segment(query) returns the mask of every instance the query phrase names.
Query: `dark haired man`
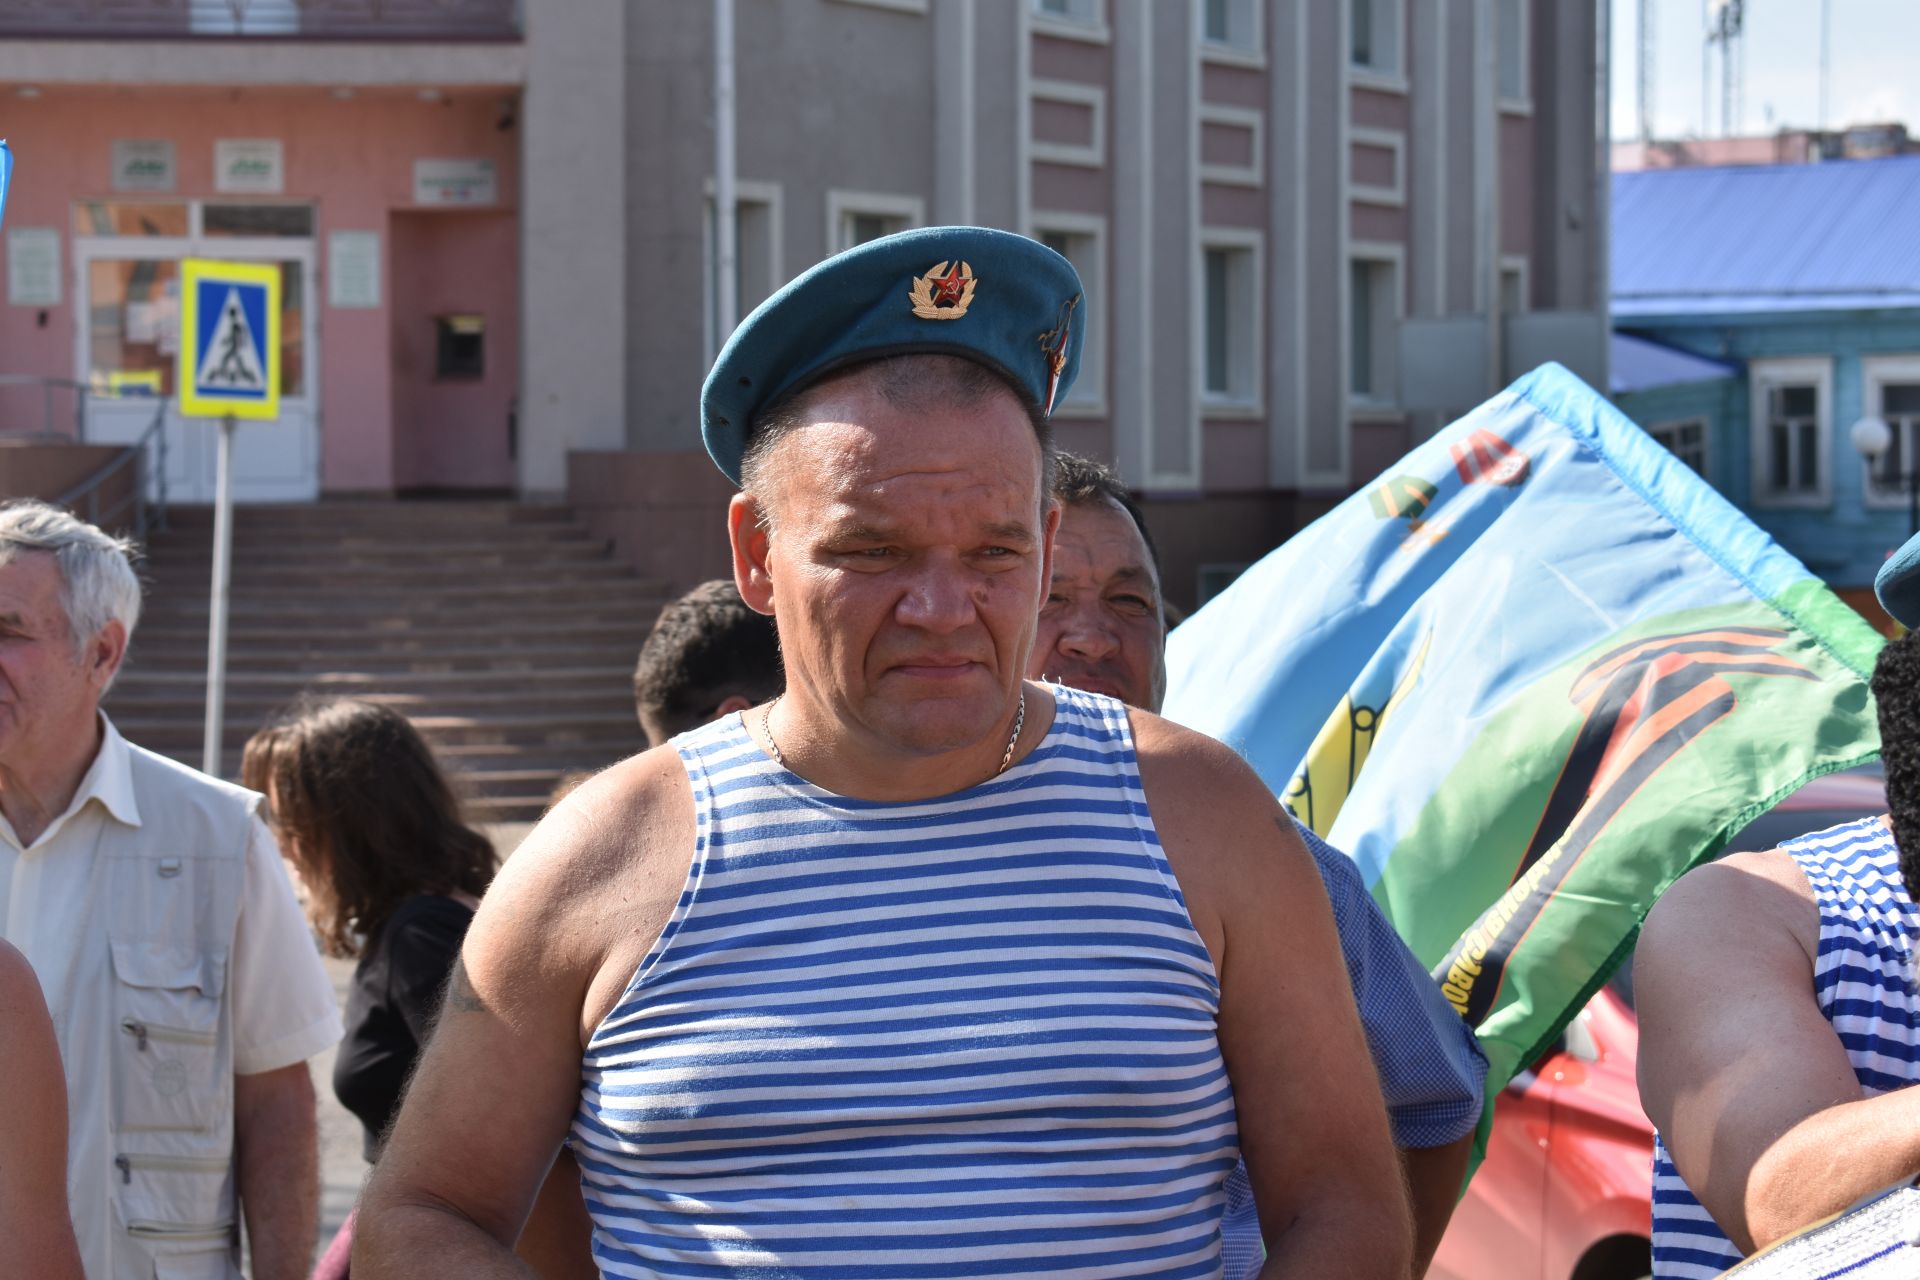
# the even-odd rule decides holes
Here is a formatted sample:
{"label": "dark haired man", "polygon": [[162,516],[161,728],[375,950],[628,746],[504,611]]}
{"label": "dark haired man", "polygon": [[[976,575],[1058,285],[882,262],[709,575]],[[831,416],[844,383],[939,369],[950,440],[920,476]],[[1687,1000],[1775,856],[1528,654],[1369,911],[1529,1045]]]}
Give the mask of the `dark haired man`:
{"label": "dark haired man", "polygon": [[[1352,861],[1303,827],[1299,830],[1331,899],[1340,945],[1411,1192],[1414,1210],[1416,1274],[1424,1269],[1439,1244],[1459,1195],[1481,1106],[1487,1064],[1468,1028],[1374,903]],[[1165,692],[1165,636],[1158,553],[1142,511],[1111,468],[1074,455],[1059,456],[1053,493],[1063,509],[1055,541],[1052,579],[1029,669],[1029,675],[1104,694],[1157,713]],[[1225,1280],[1250,1275],[1261,1259],[1259,1221],[1241,1169],[1228,1182],[1228,1210],[1222,1226]]]}
{"label": "dark haired man", "polygon": [[768,700],[780,691],[783,681],[776,631],[772,619],[747,607],[731,579],[708,580],[664,607],[639,652],[633,679],[637,713],[649,746],[658,746],[679,734]]}
{"label": "dark haired man", "polygon": [[1057,1280],[1218,1275],[1225,1178],[1244,1154],[1274,1274],[1404,1278],[1412,1237],[1385,1119],[1324,897],[1298,836],[1260,780],[1226,748],[1114,700],[1025,681],[1055,531],[1046,412],[1071,384],[1082,338],[1080,285],[1069,263],[1032,240],[980,228],[931,228],[873,240],[802,273],[736,330],[705,383],[702,433],[717,465],[743,487],[728,511],[737,585],[749,605],[776,618],[787,679],[779,698],[608,769],[556,809],[507,865],[475,918],[436,1033],[362,1204],[355,1276],[514,1276],[510,1246],[563,1132],[574,1137],[600,1270],[609,1276],[1046,1277]]}
{"label": "dark haired man", "polygon": [[[1762,853],[1739,853],[1685,875],[1653,907],[1636,951],[1635,988],[1640,1025],[1638,1068],[1642,1103],[1658,1129],[1654,1183],[1654,1276],[1676,1280],[1717,1275],[1751,1252],[1842,1211],[1865,1195],[1920,1174],[1920,1032],[1914,946],[1920,927],[1913,896],[1920,879],[1920,637],[1911,632],[1884,647],[1873,674],[1891,814],[1843,824]],[[1920,626],[1920,543],[1918,536],[1884,566],[1875,587],[1887,611],[1907,627]]]}

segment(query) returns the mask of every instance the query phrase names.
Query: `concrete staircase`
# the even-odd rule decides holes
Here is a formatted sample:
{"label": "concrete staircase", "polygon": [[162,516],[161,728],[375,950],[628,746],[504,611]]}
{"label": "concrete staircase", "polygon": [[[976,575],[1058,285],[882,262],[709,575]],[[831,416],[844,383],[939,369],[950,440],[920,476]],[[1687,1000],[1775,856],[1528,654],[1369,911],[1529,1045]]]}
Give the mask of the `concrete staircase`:
{"label": "concrete staircase", "polygon": [[[397,707],[415,721],[459,785],[474,821],[515,822],[537,819],[556,780],[570,769],[597,769],[644,746],[634,715],[630,680],[637,649],[667,595],[662,584],[637,578],[563,506],[435,501],[240,507],[236,513],[224,742],[226,776],[237,777],[241,747],[259,726],[303,691],[359,695]],[[148,548],[146,606],[125,667],[106,707],[128,739],[197,766],[201,757],[212,530],[210,507],[176,507]]]}

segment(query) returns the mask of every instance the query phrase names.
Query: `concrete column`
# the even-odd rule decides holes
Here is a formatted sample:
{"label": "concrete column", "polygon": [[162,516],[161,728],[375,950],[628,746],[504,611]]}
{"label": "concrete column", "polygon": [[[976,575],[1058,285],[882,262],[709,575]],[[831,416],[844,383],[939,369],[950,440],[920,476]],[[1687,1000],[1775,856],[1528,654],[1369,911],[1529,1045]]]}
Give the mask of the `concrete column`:
{"label": "concrete column", "polygon": [[1153,282],[1151,273],[1141,268],[1153,260],[1152,231],[1154,170],[1151,133],[1153,104],[1151,12],[1145,4],[1120,4],[1111,10],[1115,72],[1111,106],[1113,133],[1113,203],[1110,226],[1114,262],[1132,277],[1126,290],[1115,294],[1109,308],[1112,330],[1108,353],[1114,455],[1121,476],[1133,486],[1145,484],[1149,471],[1146,449],[1155,362],[1150,349]]}
{"label": "concrete column", "polygon": [[1304,281],[1309,207],[1305,168],[1306,125],[1304,69],[1307,63],[1305,0],[1267,0],[1266,16],[1272,70],[1268,78],[1267,166],[1270,202],[1266,252],[1266,366],[1269,486],[1293,489],[1300,481],[1302,437],[1306,417],[1304,337],[1314,320]]}
{"label": "concrete column", "polygon": [[522,110],[521,274],[523,328],[518,465],[520,490],[528,496],[556,496],[565,492],[567,454],[573,449],[621,449],[627,445],[625,382],[627,298],[625,288],[625,6],[561,0],[526,0],[527,83]]}
{"label": "concrete column", "polygon": [[942,162],[933,167],[933,221],[947,225],[975,225],[975,137],[976,44],[974,0],[940,0],[932,8],[937,56],[934,60],[935,114],[935,145]]}

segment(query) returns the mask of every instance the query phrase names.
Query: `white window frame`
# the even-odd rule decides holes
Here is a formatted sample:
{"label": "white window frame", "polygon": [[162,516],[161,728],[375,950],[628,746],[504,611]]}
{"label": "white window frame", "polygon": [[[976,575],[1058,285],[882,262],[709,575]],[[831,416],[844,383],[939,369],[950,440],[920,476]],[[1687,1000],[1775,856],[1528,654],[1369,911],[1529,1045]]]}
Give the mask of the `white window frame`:
{"label": "white window frame", "polygon": [[1036,33],[1105,45],[1111,41],[1111,28],[1108,21],[1107,0],[1073,0],[1080,16],[1060,15],[1044,11],[1039,0],[1027,0],[1030,29]]}
{"label": "white window frame", "polygon": [[[1341,275],[1342,306],[1341,310],[1342,390],[1351,421],[1398,420],[1406,416],[1399,399],[1398,339],[1406,314],[1406,245],[1389,241],[1355,241],[1349,244],[1348,265]],[[1351,340],[1352,284],[1351,266],[1359,261],[1392,267],[1389,292],[1392,303],[1391,323],[1383,327],[1375,317],[1375,342],[1376,360],[1383,354],[1393,392],[1387,396],[1358,396],[1352,391],[1353,353]]]}
{"label": "white window frame", "polygon": [[[1862,356],[1861,361],[1864,414],[1885,420],[1884,388],[1887,383],[1920,383],[1920,354]],[[1871,479],[1871,468],[1863,457],[1860,461],[1862,472],[1861,488],[1865,506],[1874,510],[1907,509],[1908,497],[1904,487],[1888,492],[1876,489]],[[1920,465],[1914,450],[1920,447],[1920,428],[1916,428],[1910,439],[1903,441],[1903,456],[1910,471]]]}
{"label": "white window frame", "polygon": [[1105,281],[1109,223],[1104,216],[1073,212],[1041,210],[1033,213],[1031,237],[1038,240],[1046,232],[1088,237],[1092,240],[1091,263],[1073,261],[1085,291],[1073,321],[1084,333],[1079,372],[1067,398],[1055,405],[1055,418],[1105,417],[1108,411],[1106,384],[1108,323],[1104,314],[1095,317],[1092,310],[1106,298]]}
{"label": "white window frame", "polygon": [[1682,465],[1686,465],[1685,460],[1673,450],[1672,443],[1662,435],[1670,435],[1685,427],[1696,426],[1700,429],[1700,466],[1698,474],[1710,481],[1712,462],[1711,424],[1708,418],[1702,415],[1692,415],[1687,417],[1660,421],[1646,427],[1647,434],[1669,451]]}
{"label": "white window frame", "polygon": [[1106,93],[1101,87],[1084,83],[1037,78],[1030,82],[1029,92],[1032,99],[1089,107],[1091,143],[1085,144],[1063,143],[1029,138],[1029,155],[1032,160],[1091,168],[1103,168],[1106,162]]}
{"label": "white window frame", "polygon": [[[1265,350],[1264,235],[1248,228],[1204,227],[1198,237],[1192,304],[1198,322],[1193,325],[1193,366],[1197,374],[1195,387],[1202,416],[1210,418],[1257,418],[1264,415]],[[1248,252],[1248,271],[1244,320],[1248,329],[1247,341],[1229,350],[1229,365],[1244,374],[1245,394],[1211,392],[1206,385],[1206,290],[1205,252],[1215,249]]]}
{"label": "white window frame", "polygon": [[[1350,84],[1393,93],[1406,94],[1411,90],[1407,74],[1407,19],[1406,0],[1338,0],[1342,4],[1341,45],[1340,55]],[[1351,6],[1357,3],[1370,4],[1377,32],[1385,19],[1387,45],[1392,51],[1391,65],[1355,63],[1352,59]]]}
{"label": "white window frame", "polygon": [[1244,108],[1204,103],[1198,109],[1198,122],[1203,126],[1209,123],[1225,125],[1248,130],[1251,138],[1251,164],[1244,166],[1200,163],[1198,168],[1201,182],[1250,187],[1264,186],[1265,118],[1262,112]]}
{"label": "white window frame", "polygon": [[[1518,5],[1516,37],[1520,52],[1519,70],[1520,92],[1516,97],[1501,93],[1500,72],[1500,59],[1505,55],[1502,49],[1496,49],[1496,78],[1495,89],[1498,110],[1507,114],[1531,115],[1533,110],[1531,76],[1531,16],[1532,0],[1495,0],[1496,4],[1512,3]],[[1496,42],[1499,37],[1500,28],[1498,8],[1494,16]]]}
{"label": "white window frame", "polygon": [[839,3],[852,4],[867,7],[923,15],[929,11],[928,0],[838,0]]}
{"label": "white window frame", "polygon": [[[1349,181],[1349,198],[1355,202],[1391,207],[1404,207],[1406,203],[1406,136],[1398,131],[1362,126],[1353,126],[1348,129],[1349,146],[1360,145],[1389,149],[1393,155],[1394,179],[1391,187],[1381,187]],[[1351,174],[1351,158],[1347,168]]]}
{"label": "white window frame", "polygon": [[1248,43],[1240,44],[1210,38],[1205,31],[1205,0],[1192,0],[1195,19],[1195,37],[1202,61],[1230,65],[1260,68],[1267,66],[1264,18],[1265,0],[1229,0],[1230,3],[1244,3],[1249,27]]}
{"label": "white window frame", "polygon": [[[1787,357],[1750,360],[1749,365],[1749,416],[1751,504],[1758,509],[1829,509],[1832,504],[1832,465],[1833,363],[1830,357]],[[1815,492],[1808,494],[1777,494],[1767,491],[1766,482],[1770,453],[1766,415],[1766,393],[1772,387],[1812,384],[1816,391],[1816,444],[1819,475]]]}
{"label": "white window frame", "polygon": [[905,221],[905,230],[925,226],[925,200],[921,197],[892,193],[829,189],[825,197],[827,245],[822,259],[854,247],[846,233],[846,218],[864,214]]}
{"label": "white window frame", "polygon": [[[736,179],[735,188],[736,205],[746,203],[767,205],[770,224],[768,252],[769,296],[788,280],[784,262],[784,189],[781,183]],[[705,182],[702,225],[703,270],[702,276],[703,328],[705,339],[705,363],[711,366],[726,336],[716,335],[717,303],[715,292],[715,203],[714,184],[710,176]],[[736,242],[736,269],[738,268],[739,248]],[[736,321],[747,318],[742,313]]]}

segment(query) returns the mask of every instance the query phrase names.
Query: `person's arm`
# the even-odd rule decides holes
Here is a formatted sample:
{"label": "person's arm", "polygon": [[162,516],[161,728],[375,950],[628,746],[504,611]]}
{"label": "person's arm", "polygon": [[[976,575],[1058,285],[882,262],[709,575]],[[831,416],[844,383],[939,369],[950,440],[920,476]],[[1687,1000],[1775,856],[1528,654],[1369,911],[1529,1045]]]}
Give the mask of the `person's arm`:
{"label": "person's arm", "polygon": [[1635,991],[1640,1030],[1638,1068],[1641,1099],[1687,1185],[1738,1248],[1749,1253],[1844,1209],[1862,1196],[1920,1173],[1920,1089],[1909,1088],[1866,1099],[1839,1038],[1818,1007],[1812,980],[1818,914],[1804,876],[1785,853],[1742,854],[1688,874],[1663,896],[1649,916],[1635,955]]}
{"label": "person's arm", "polygon": [[693,815],[685,776],[672,752],[655,751],[602,773],[554,809],[504,867],[473,920],[451,979],[444,1008],[361,1202],[351,1263],[357,1280],[417,1276],[422,1258],[432,1258],[434,1272],[478,1279],[533,1275],[512,1251],[579,1102],[582,1045],[618,997],[672,911],[692,853]]}
{"label": "person's arm", "polygon": [[1405,1279],[1411,1270],[1412,1231],[1405,1190],[1390,1138],[1387,1117],[1343,964],[1326,892],[1293,824],[1258,777],[1225,746],[1140,713],[1134,715],[1143,783],[1155,823],[1196,925],[1213,956],[1221,984],[1219,1042],[1234,1094],[1243,1156],[1247,1164],[1267,1253],[1261,1275]]}
{"label": "person's arm", "polygon": [[1414,1277],[1424,1276],[1444,1236],[1464,1185],[1473,1144],[1472,1131],[1465,1136],[1440,1147],[1399,1147],[1399,1156],[1411,1200],[1414,1223]]}
{"label": "person's arm", "polygon": [[306,1277],[311,1266],[319,1208],[315,1096],[306,1059],[338,1041],[342,1028],[334,994],[270,831],[256,818],[251,830],[244,869],[241,903],[230,963],[234,1053],[234,1109],[236,1180],[257,1280]]}
{"label": "person's arm", "polygon": [[1376,1068],[1412,1204],[1415,1230],[1415,1276],[1424,1274],[1440,1244],[1464,1185],[1475,1129],[1483,1107],[1487,1063],[1472,1033],[1372,898],[1353,860],[1296,822],[1296,827],[1325,885],[1371,1059]]}
{"label": "person's arm", "polygon": [[10,1099],[0,1110],[0,1235],[20,1274],[57,1280],[84,1280],[66,1199],[68,1131],[65,1083],[54,1030],[36,976],[19,952],[0,941],[0,1080],[6,1080]]}
{"label": "person's arm", "polygon": [[284,1068],[234,1078],[234,1111],[236,1180],[247,1230],[254,1280],[305,1280],[310,1270],[317,1231],[319,1192],[315,1096],[308,1067],[304,1060]]}

